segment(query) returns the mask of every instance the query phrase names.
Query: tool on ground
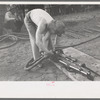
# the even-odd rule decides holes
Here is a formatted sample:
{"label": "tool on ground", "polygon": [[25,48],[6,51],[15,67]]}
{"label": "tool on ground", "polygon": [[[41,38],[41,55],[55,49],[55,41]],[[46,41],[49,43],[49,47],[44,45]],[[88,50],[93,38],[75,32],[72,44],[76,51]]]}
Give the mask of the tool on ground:
{"label": "tool on ground", "polygon": [[35,61],[32,59],[28,62],[24,69],[26,70],[30,70],[35,67],[40,63],[43,61],[46,61],[47,59],[51,61],[56,63],[60,63],[63,67],[64,68],[69,72],[77,73],[82,74],[82,75],[87,77],[89,80],[93,81],[94,79],[94,78],[93,74],[100,77],[100,75],[87,67],[86,64],[82,63],[78,60],[70,56],[67,56],[64,54],[62,49],[58,49],[52,52],[54,53],[50,55],[44,55],[42,54],[40,58]]}

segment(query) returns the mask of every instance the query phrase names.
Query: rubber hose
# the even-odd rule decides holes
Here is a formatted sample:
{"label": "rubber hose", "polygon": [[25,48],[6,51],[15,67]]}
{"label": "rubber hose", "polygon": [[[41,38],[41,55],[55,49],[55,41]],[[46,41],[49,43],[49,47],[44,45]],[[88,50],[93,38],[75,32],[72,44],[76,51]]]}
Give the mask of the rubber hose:
{"label": "rubber hose", "polygon": [[[19,38],[20,39],[28,40],[30,38],[23,38],[19,36],[14,35],[10,35],[6,34],[1,36],[0,37],[1,38],[2,38],[0,41],[1,42],[10,37],[13,38],[14,38],[14,42],[7,46],[1,47],[0,50],[3,49],[9,48],[10,47],[16,44]],[[20,35],[21,35],[21,34],[20,33]],[[27,36],[27,35],[26,34],[26,36]]]}

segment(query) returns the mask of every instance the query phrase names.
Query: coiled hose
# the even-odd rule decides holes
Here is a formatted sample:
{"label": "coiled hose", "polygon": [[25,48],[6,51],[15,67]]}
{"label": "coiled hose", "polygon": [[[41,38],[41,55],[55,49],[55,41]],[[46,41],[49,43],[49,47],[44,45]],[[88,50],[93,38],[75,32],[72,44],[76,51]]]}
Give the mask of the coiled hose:
{"label": "coiled hose", "polygon": [[[8,48],[16,44],[19,39],[24,40],[29,40],[29,38],[28,38],[17,36],[15,35],[19,35],[17,34],[12,34],[14,35],[7,34],[3,34],[5,35],[0,36],[0,42],[1,42],[7,39],[7,38],[13,40],[14,42],[6,46],[0,47],[0,51],[2,49],[4,49]],[[18,34],[24,36],[29,36],[24,34],[23,34]]]}

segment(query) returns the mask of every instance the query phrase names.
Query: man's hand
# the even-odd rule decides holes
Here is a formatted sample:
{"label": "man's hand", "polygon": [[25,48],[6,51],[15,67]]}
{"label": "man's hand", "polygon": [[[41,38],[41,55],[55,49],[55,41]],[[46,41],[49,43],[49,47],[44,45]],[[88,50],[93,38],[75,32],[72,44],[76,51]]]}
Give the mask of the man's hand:
{"label": "man's hand", "polygon": [[44,55],[49,56],[49,55],[53,55],[53,51],[51,50],[49,51],[44,52]]}

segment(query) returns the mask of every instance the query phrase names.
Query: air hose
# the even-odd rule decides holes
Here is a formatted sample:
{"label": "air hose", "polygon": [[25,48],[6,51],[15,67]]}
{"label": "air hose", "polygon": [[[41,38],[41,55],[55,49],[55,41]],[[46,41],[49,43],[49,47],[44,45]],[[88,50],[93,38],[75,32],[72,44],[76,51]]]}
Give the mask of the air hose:
{"label": "air hose", "polygon": [[[0,42],[1,42],[9,38],[10,39],[14,41],[14,42],[6,46],[0,47],[0,51],[2,49],[4,49],[8,48],[16,44],[18,40],[18,39],[25,40],[29,40],[29,38],[28,38],[17,36],[15,35],[19,35],[18,34],[8,35],[10,34],[5,34],[1,36],[0,37]],[[24,34],[19,34],[20,35],[24,36],[22,35],[27,36],[29,36]]]}
{"label": "air hose", "polygon": [[86,43],[94,40],[98,38],[100,38],[100,34],[99,36],[97,36],[91,39],[78,43],[73,45],[67,46],[58,46],[54,48],[61,49],[62,49],[70,47],[75,47]]}

